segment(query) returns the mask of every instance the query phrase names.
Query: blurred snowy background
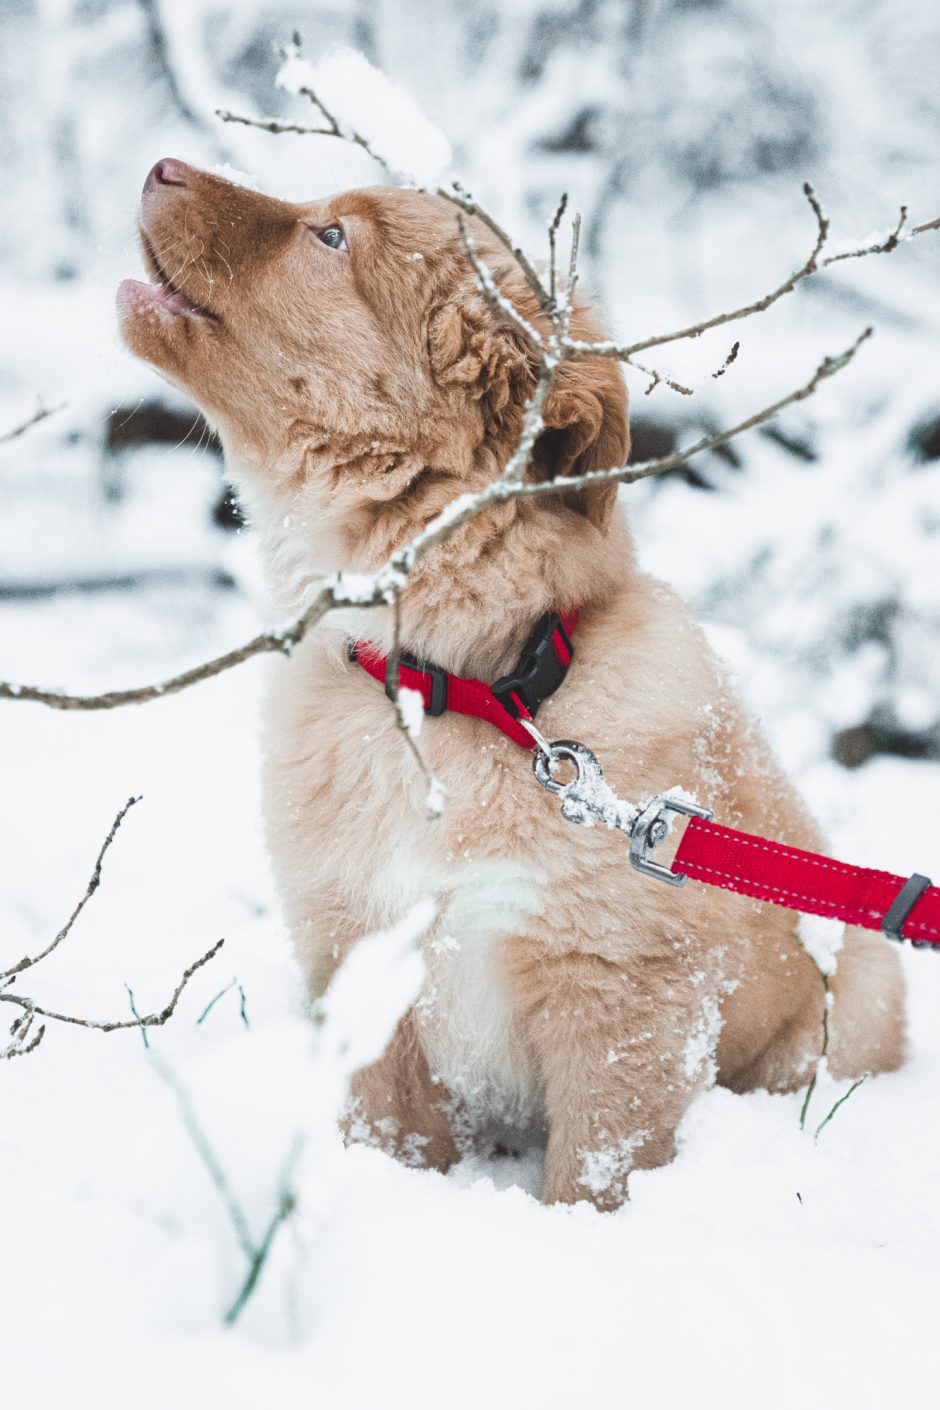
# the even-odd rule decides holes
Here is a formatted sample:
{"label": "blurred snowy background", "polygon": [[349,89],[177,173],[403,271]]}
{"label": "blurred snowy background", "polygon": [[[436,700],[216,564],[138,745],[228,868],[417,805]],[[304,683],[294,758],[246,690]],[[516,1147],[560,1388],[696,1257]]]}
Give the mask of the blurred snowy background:
{"label": "blurred snowy background", "polygon": [[[940,19],[928,0],[500,0],[352,0],[305,6],[250,0],[5,0],[0,9],[0,438],[43,404],[64,409],[0,449],[0,677],[85,690],[151,681],[242,640],[268,620],[250,540],[225,489],[219,455],[191,407],[119,346],[112,304],[118,279],[139,273],[134,210],[147,168],[164,154],[253,172],[268,193],[299,199],[382,178],[361,151],[327,139],[275,136],[217,122],[215,108],[310,121],[305,105],[274,89],[275,45],[299,29],[311,58],[351,44],[413,94],[454,145],[453,171],[535,252],[562,189],[585,218],[583,285],[596,291],[610,331],[626,338],[687,323],[765,293],[806,259],[816,228],[800,187],[811,178],[832,220],[833,250],[888,232],[906,202],[914,224],[940,214]],[[0,1071],[0,1189],[10,1221],[0,1262],[0,1342],[11,1336],[34,1405],[95,1382],[97,1404],[204,1404],[207,1369],[227,1406],[301,1390],[323,1406],[563,1406],[636,1404],[713,1403],[775,1405],[815,1384],[831,1406],[930,1405],[930,1358],[892,1314],[937,1294],[939,1144],[929,1136],[939,1070],[936,958],[911,954],[915,1058],[906,1073],[867,1084],[815,1148],[797,1134],[791,1099],[708,1097],[695,1112],[677,1165],[636,1181],[633,1206],[615,1219],[540,1209],[512,1185],[534,1183],[526,1169],[465,1168],[449,1181],[391,1167],[376,1152],[331,1153],[297,1177],[301,1202],[234,1340],[215,1329],[242,1276],[223,1209],[137,1036],[53,1032],[37,1053]],[[878,332],[852,365],[801,409],[674,476],[624,491],[643,562],[691,600],[843,856],[900,872],[936,870],[940,751],[940,236],[926,235],[885,256],[838,264],[755,321],[649,357],[659,368],[702,387],[690,400],[630,373],[636,457],[660,453],[774,400],[873,322]],[[317,1078],[257,829],[257,712],[263,669],[257,662],[168,703],[83,719],[0,701],[0,959],[14,959],[54,933],[85,886],[97,844],[126,795],[145,792],[116,843],[96,906],[42,975],[44,1001],[110,1018],[124,1014],[126,978],[149,1008],[163,1005],[182,967],[224,933],[228,948],[176,1021],[153,1039],[199,1105],[259,1227],[269,1218],[280,1169]],[[235,971],[249,996],[246,1030],[232,990],[197,1028],[193,1019]],[[741,354],[720,382],[709,378],[739,335]],[[688,1356],[673,1357],[663,1328],[677,1332],[675,1301]]]}

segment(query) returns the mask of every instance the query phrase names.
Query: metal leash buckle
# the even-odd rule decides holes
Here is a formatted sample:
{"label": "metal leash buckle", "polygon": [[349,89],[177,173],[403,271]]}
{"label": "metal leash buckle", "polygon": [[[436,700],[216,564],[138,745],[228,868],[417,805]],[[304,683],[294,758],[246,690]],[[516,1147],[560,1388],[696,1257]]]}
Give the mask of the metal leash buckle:
{"label": "metal leash buckle", "polygon": [[[674,813],[711,820],[712,810],[670,794],[654,796],[640,809],[618,800],[604,778],[602,767],[595,754],[582,743],[572,740],[547,741],[530,721],[520,720],[537,747],[533,762],[533,771],[538,782],[548,791],[562,798],[562,815],[569,821],[589,825],[599,822],[625,832],[630,838],[629,858],[632,866],[641,872],[673,886],[683,886],[688,878],[650,860],[650,852],[664,840],[669,831],[668,813]],[[577,776],[567,783],[560,782],[554,775],[558,763],[564,761],[574,764]]]}
{"label": "metal leash buckle", "polygon": [[712,811],[690,801],[667,795],[656,795],[646,806],[635,821],[631,834],[629,857],[633,867],[643,873],[677,887],[684,885],[688,878],[686,874],[675,873],[670,869],[649,860],[649,853],[668,835],[669,825],[667,816],[669,812],[710,820],[713,815]]}
{"label": "metal leash buckle", "polygon": [[[620,803],[607,785],[598,759],[588,747],[575,740],[546,741],[538,734],[539,749],[533,760],[533,770],[536,778],[542,786],[562,799],[561,813],[569,821],[590,826],[599,822],[611,828],[618,828],[629,834],[635,810]],[[577,769],[575,778],[564,784],[554,777],[554,770],[561,761],[571,763]],[[530,731],[534,738],[538,731]]]}

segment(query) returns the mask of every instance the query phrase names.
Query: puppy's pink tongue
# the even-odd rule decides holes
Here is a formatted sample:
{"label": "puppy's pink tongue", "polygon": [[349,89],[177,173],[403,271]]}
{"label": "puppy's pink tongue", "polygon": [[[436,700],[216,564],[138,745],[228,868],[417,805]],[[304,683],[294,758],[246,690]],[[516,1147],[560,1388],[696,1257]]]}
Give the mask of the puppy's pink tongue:
{"label": "puppy's pink tongue", "polygon": [[117,293],[117,302],[119,310],[138,311],[149,308],[157,312],[177,316],[199,316],[202,311],[183,294],[160,285],[154,285],[131,279],[125,279],[119,286]]}

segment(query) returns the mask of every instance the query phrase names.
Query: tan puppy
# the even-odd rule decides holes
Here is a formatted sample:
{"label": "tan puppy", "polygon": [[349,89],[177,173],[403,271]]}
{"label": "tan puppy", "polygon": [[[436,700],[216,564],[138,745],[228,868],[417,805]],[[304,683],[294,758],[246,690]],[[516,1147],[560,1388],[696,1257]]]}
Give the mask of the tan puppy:
{"label": "tan puppy", "polygon": [[[513,1142],[548,1135],[544,1199],[615,1205],[625,1197],[627,1172],[671,1159],[677,1125],[694,1095],[715,1078],[733,1089],[789,1090],[806,1082],[821,1046],[821,976],[800,945],[794,914],[695,885],[677,892],[631,870],[622,834],[572,826],[532,780],[529,756],[484,721],[450,714],[427,721],[421,746],[447,791],[443,818],[426,820],[422,785],[381,686],[346,657],[348,636],[390,649],[388,614],[353,610],[335,615],[276,669],[267,709],[266,813],[269,843],[287,917],[312,990],[319,993],[356,938],[396,921],[418,897],[436,896],[440,918],[426,945],[429,985],[378,1063],[359,1075],[351,1130],[414,1162],[445,1168],[481,1134]],[[534,369],[522,337],[481,299],[446,202],[411,191],[377,188],[292,206],[165,159],[148,176],[141,205],[141,241],[154,285],[125,282],[118,298],[126,344],[194,397],[222,437],[229,470],[257,528],[280,610],[296,612],[310,584],[332,569],[372,570],[455,496],[491,482],[514,447]],[[533,625],[546,610],[581,610],[572,669],[537,721],[548,738],[579,737],[597,752],[618,795],[634,800],[680,784],[711,805],[719,821],[816,850],[818,834],[674,594],[638,571],[612,486],[582,494],[501,505],[461,529],[415,571],[403,601],[403,645],[450,672],[491,681],[512,668]],[[839,1076],[895,1068],[903,1058],[903,993],[896,952],[881,937],[848,931],[835,978],[830,1064]],[[623,463],[628,449],[625,388],[616,364],[600,359],[561,367],[531,473],[538,476]],[[505,291],[533,322],[540,318],[520,272],[482,226],[475,238]],[[595,333],[583,310],[574,331]]]}

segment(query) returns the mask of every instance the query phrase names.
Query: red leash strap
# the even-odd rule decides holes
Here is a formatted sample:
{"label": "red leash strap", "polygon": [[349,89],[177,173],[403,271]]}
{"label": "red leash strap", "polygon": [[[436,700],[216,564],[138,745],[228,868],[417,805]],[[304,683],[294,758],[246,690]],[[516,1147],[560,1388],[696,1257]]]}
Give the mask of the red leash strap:
{"label": "red leash strap", "polygon": [[[940,888],[916,873],[907,879],[883,871],[854,866],[711,822],[708,810],[670,795],[660,795],[628,819],[601,796],[602,770],[593,752],[574,740],[541,744],[533,760],[536,777],[543,786],[563,797],[562,815],[575,822],[599,821],[627,832],[631,839],[630,860],[638,870],[677,887],[688,878],[786,908],[884,932],[895,940],[909,939],[913,945],[940,948]],[[574,654],[571,639],[579,614],[547,613],[536,625],[513,672],[490,685],[479,680],[451,675],[433,664],[399,654],[399,685],[420,692],[427,715],[440,715],[448,710],[486,720],[519,746],[531,751],[534,738],[521,722],[533,720],[540,704],[562,684]],[[665,814],[670,811],[692,815],[670,869],[653,862],[649,854],[666,833]],[[349,656],[393,694],[387,659],[368,643],[351,644]],[[577,779],[564,786],[552,778],[551,756],[567,758],[577,766]]]}
{"label": "red leash strap", "polygon": [[843,922],[885,932],[895,939],[909,939],[916,946],[940,946],[940,887],[932,886],[926,877],[906,879],[884,871],[851,865],[693,817],[687,827],[671,867],[674,874],[687,874],[691,879],[802,912],[834,918]]}

